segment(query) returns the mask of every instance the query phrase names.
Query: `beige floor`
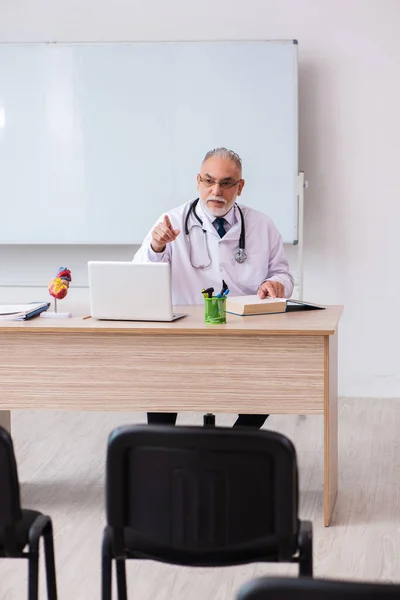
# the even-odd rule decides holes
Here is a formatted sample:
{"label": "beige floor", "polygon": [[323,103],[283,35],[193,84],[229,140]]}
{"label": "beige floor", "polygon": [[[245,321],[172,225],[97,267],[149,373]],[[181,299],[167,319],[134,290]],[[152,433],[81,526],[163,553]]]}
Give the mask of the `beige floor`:
{"label": "beige floor", "polygon": [[[322,526],[322,417],[272,416],[267,423],[267,427],[287,434],[296,444],[300,468],[301,517],[314,520],[315,575],[323,577],[400,581],[400,400],[364,400],[342,400],[340,412],[340,490],[332,527],[327,529]],[[144,422],[145,414],[106,413],[32,412],[25,411],[13,413],[13,434],[22,486],[22,499],[24,506],[39,509],[51,515],[54,522],[59,594],[61,600],[100,599],[100,543],[103,524],[103,482],[106,441],[109,431],[120,423]],[[232,599],[242,583],[256,576],[272,573],[295,574],[295,566],[260,565],[212,570],[186,569],[153,563],[129,564],[128,573],[130,598],[144,600],[219,600]],[[19,600],[26,597],[26,562],[0,560],[0,600]],[[201,423],[201,415],[181,415],[179,422]],[[229,425],[234,421],[234,415],[218,418],[218,423]],[[46,598],[43,578],[40,598]]]}

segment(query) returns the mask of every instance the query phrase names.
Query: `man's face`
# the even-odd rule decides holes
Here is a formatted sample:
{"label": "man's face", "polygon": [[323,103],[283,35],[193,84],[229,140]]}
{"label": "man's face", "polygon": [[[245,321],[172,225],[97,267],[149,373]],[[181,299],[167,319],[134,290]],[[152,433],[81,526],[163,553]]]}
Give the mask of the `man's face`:
{"label": "man's face", "polygon": [[215,217],[222,217],[229,212],[236,200],[237,196],[240,196],[245,182],[241,177],[241,170],[234,161],[222,157],[214,156],[203,163],[200,172],[197,176],[197,187],[201,201],[204,207]]}

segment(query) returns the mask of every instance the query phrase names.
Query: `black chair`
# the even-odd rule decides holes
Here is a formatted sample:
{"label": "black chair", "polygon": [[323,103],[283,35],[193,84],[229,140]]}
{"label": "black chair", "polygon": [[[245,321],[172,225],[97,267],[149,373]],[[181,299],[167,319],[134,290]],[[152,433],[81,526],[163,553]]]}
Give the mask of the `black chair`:
{"label": "black chair", "polygon": [[348,582],[331,580],[308,579],[260,578],[244,585],[237,596],[237,600],[351,600],[395,598],[400,599],[400,585],[371,583]]}
{"label": "black chair", "polygon": [[[0,426],[0,558],[23,558],[28,560],[28,600],[38,600],[39,560],[39,541],[43,536],[45,554],[46,568],[47,590],[49,600],[57,600],[57,594],[52,525],[51,518],[36,511],[21,509],[19,483],[16,463],[12,440],[9,433]],[[24,552],[27,545],[28,551]]]}
{"label": "black chair", "polygon": [[310,522],[300,522],[298,518],[298,476],[295,449],[287,438],[275,432],[213,427],[180,427],[143,425],[117,428],[111,434],[108,442],[106,476],[106,507],[107,525],[104,531],[102,551],[102,600],[111,600],[111,584],[112,560],[116,562],[118,600],[127,600],[125,561],[129,559],[151,559],[177,565],[196,566],[223,566],[259,562],[298,562],[300,575],[312,576],[312,527]]}

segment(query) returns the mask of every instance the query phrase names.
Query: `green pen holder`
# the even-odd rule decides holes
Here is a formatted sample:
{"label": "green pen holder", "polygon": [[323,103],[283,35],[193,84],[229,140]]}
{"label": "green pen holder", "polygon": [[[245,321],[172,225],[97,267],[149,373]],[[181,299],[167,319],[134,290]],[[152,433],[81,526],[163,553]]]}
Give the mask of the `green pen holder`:
{"label": "green pen holder", "polygon": [[215,297],[211,298],[204,298],[204,306],[205,310],[204,317],[206,324],[226,324],[226,297],[219,298]]}

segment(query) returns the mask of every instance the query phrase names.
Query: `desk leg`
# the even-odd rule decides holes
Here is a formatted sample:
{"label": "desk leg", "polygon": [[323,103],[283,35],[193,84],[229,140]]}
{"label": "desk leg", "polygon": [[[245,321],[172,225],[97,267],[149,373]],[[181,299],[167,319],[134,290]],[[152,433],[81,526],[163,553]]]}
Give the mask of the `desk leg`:
{"label": "desk leg", "polygon": [[0,426],[7,430],[7,431],[11,433],[11,413],[10,411],[0,410]]}
{"label": "desk leg", "polygon": [[324,363],[324,471],[324,526],[330,526],[338,490],[338,371],[337,367],[338,361],[338,356],[337,333],[331,336],[325,336],[324,345],[324,352],[325,356]]}

